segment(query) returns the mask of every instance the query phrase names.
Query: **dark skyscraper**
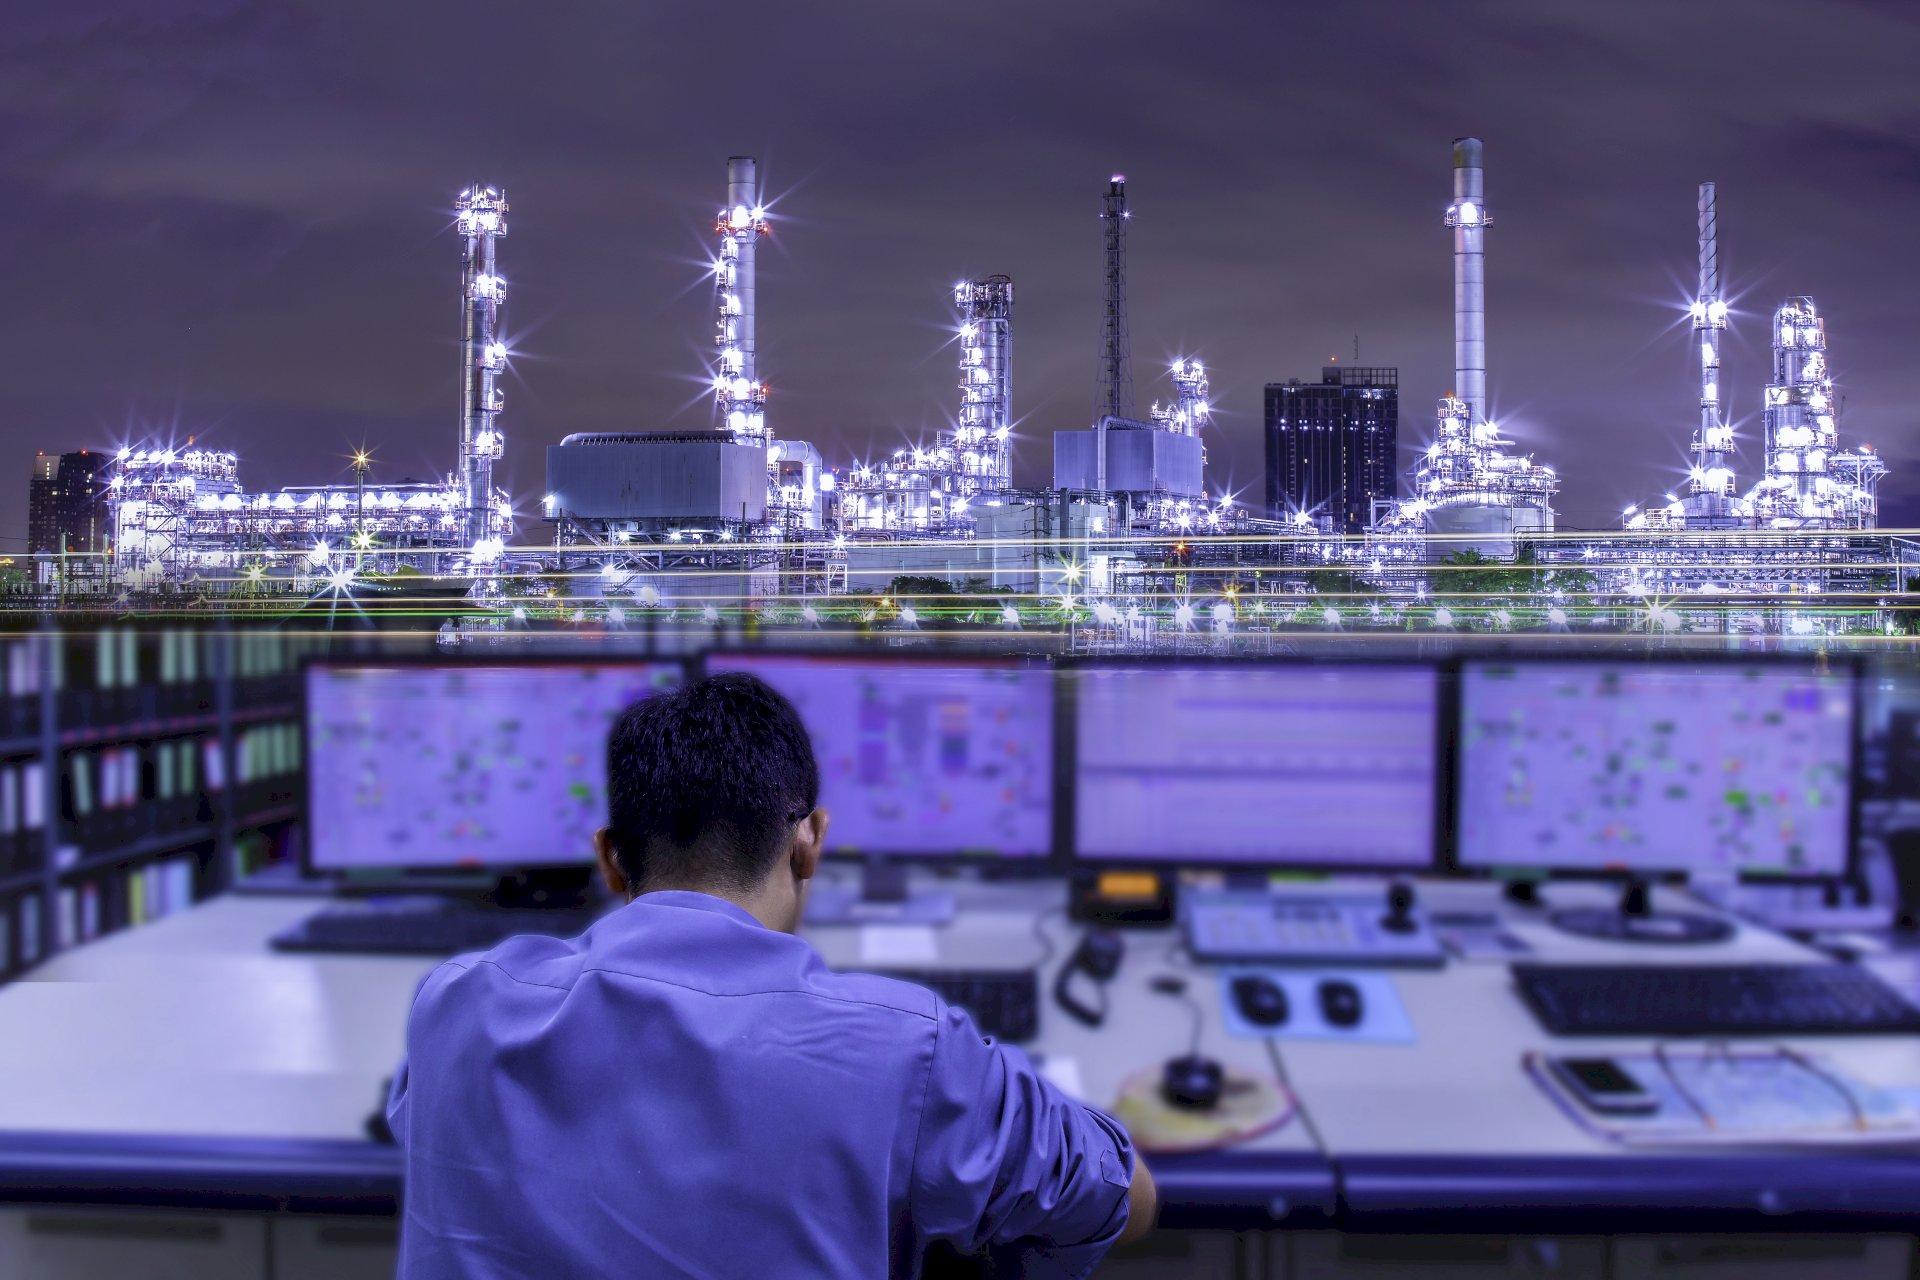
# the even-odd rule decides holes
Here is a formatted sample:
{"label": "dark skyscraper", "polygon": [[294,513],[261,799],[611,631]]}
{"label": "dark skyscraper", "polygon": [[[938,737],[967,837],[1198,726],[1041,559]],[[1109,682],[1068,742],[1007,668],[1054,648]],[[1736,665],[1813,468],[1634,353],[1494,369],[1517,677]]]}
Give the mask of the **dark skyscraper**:
{"label": "dark skyscraper", "polygon": [[107,509],[104,501],[110,457],[84,450],[55,455],[37,453],[33,462],[29,500],[29,553],[103,552],[107,545]]}
{"label": "dark skyscraper", "polygon": [[1265,386],[1265,464],[1268,508],[1279,518],[1288,519],[1303,510],[1334,532],[1358,533],[1372,523],[1372,503],[1395,498],[1398,400],[1397,367],[1325,366],[1319,384],[1304,384],[1297,380]]}

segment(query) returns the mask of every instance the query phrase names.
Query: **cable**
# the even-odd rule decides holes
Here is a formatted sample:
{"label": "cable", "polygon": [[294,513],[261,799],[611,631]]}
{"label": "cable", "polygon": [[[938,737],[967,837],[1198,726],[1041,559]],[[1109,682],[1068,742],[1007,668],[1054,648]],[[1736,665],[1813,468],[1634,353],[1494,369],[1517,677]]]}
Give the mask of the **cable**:
{"label": "cable", "polygon": [[1829,1086],[1840,1095],[1851,1116],[1856,1131],[1867,1131],[1871,1126],[1865,1108],[1849,1082],[1819,1065],[1813,1060],[1790,1046],[1782,1044],[1776,1046],[1776,1051],[1787,1061],[1794,1064]]}
{"label": "cable", "polygon": [[1089,975],[1098,1003],[1090,1005],[1082,1001],[1069,990],[1069,985],[1076,974],[1084,971],[1078,966],[1069,964],[1060,969],[1052,988],[1053,998],[1059,1007],[1085,1026],[1096,1028],[1103,1025],[1109,1009],[1109,998],[1105,982]]}
{"label": "cable", "polygon": [[1049,918],[1057,914],[1064,917],[1068,909],[1063,905],[1057,905],[1043,910],[1034,917],[1032,928],[1033,937],[1042,946],[1042,954],[1039,960],[1035,963],[1034,968],[1042,974],[1053,961],[1058,953],[1057,945],[1044,927]]}
{"label": "cable", "polygon": [[1181,975],[1168,973],[1154,976],[1150,981],[1150,988],[1156,993],[1178,999],[1187,1006],[1192,1018],[1192,1033],[1188,1056],[1195,1057],[1199,1055],[1204,1019],[1204,1011],[1201,1006],[1190,994],[1187,979]]}
{"label": "cable", "polygon": [[1277,1079],[1288,1095],[1288,1100],[1316,1148],[1323,1155],[1329,1154],[1326,1143],[1300,1093],[1293,1085],[1284,1064],[1276,1038],[1270,1035],[1262,1038]]}

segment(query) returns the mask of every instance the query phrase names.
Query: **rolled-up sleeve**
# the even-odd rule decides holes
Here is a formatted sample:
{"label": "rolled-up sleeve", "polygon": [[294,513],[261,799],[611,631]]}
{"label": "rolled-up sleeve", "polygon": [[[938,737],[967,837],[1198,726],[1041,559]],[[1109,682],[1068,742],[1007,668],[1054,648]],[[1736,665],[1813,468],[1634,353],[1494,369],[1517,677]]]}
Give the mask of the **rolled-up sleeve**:
{"label": "rolled-up sleeve", "polygon": [[914,1160],[911,1214],[922,1237],[947,1241],[964,1252],[1015,1244],[1034,1245],[1056,1275],[1081,1276],[1092,1270],[1126,1225],[1134,1155],[1130,1138],[1117,1121],[1068,1097],[1040,1074],[1023,1054],[986,1039],[964,1012],[944,1007],[936,1032]]}

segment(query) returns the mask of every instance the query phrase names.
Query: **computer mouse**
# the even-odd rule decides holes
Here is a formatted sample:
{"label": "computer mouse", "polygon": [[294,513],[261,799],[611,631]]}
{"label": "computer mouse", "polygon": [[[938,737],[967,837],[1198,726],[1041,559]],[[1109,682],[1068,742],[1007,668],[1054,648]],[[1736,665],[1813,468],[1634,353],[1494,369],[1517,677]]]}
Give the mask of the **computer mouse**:
{"label": "computer mouse", "polygon": [[1191,1110],[1209,1110],[1218,1105],[1222,1094],[1224,1074],[1223,1067],[1218,1061],[1197,1055],[1187,1055],[1168,1060],[1164,1067],[1161,1091],[1166,1101],[1174,1107]]}
{"label": "computer mouse", "polygon": [[1321,981],[1318,987],[1318,1001],[1322,1015],[1327,1024],[1336,1027],[1352,1027],[1361,1021],[1364,1009],[1361,993],[1355,984],[1345,979],[1331,978]]}
{"label": "computer mouse", "polygon": [[1267,1027],[1278,1026],[1286,1022],[1289,1016],[1289,1003],[1285,989],[1265,975],[1251,974],[1234,977],[1230,988],[1235,1008],[1252,1025]]}

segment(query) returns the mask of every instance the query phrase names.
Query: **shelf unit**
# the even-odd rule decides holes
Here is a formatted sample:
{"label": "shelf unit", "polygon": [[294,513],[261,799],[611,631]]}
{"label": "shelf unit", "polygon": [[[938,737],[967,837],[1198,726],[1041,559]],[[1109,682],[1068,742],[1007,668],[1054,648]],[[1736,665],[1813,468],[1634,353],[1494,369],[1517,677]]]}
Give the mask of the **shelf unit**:
{"label": "shelf unit", "polygon": [[329,653],[394,652],[414,647],[396,635],[310,632],[238,625],[139,627],[118,623],[78,628],[68,619],[50,619],[34,630],[0,633],[0,982],[63,949],[162,916],[225,889],[236,878],[289,853],[300,791],[299,674],[307,659]]}

